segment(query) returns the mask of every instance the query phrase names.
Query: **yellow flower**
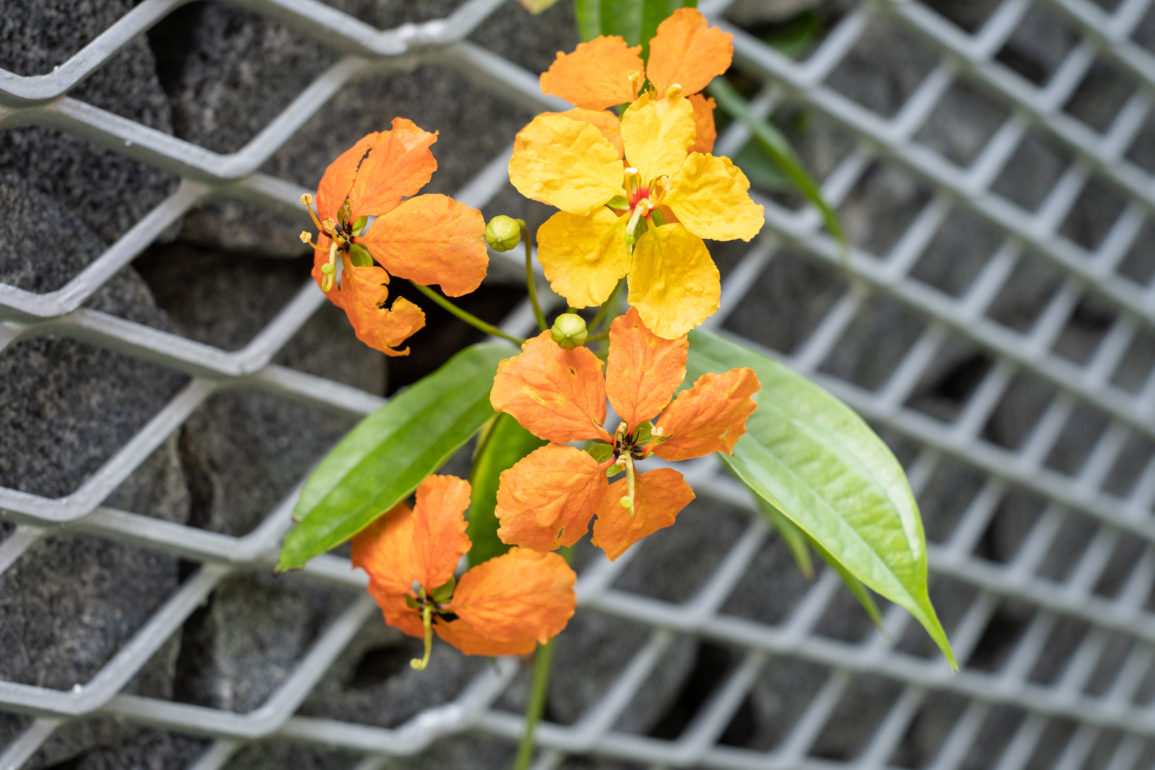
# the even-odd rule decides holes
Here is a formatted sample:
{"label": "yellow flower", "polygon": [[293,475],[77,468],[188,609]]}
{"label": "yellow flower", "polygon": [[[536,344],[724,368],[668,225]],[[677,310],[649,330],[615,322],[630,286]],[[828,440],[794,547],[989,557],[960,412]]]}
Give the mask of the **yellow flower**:
{"label": "yellow flower", "polygon": [[629,303],[636,307],[645,325],[660,337],[673,340],[699,325],[717,309],[720,292],[719,274],[702,239],[750,241],[764,223],[762,208],[751,201],[747,177],[726,158],[689,150],[696,136],[692,105],[674,85],[662,99],[643,95],[626,110],[620,122],[624,155],[594,124],[562,114],[539,115],[518,134],[509,169],[511,182],[523,195],[561,209],[538,230],[539,258],[552,288],[576,308],[602,305],[621,278],[628,276]]}

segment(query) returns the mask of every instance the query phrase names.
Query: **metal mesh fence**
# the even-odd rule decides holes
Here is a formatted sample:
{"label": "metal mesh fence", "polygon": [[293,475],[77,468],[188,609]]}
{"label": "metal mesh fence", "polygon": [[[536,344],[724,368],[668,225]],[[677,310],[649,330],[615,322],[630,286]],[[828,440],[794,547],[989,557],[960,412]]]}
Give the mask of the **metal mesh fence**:
{"label": "metal mesh fence", "polygon": [[[557,680],[577,704],[546,713],[537,767],[870,768],[1142,768],[1155,766],[1155,618],[1152,614],[1155,408],[1155,243],[1148,219],[1155,204],[1155,10],[1149,0],[1009,0],[967,3],[891,0],[819,7],[802,46],[781,46],[781,24],[758,2],[702,2],[708,16],[734,35],[736,72],[757,110],[786,128],[850,230],[852,277],[840,269],[838,244],[772,174],[752,175],[767,227],[753,244],[718,249],[723,307],[710,323],[816,379],[870,420],[904,461],[923,510],[929,543],[931,591],[964,668],[953,675],[905,612],[889,608],[883,633],[874,629],[829,570],[805,581],[740,488],[709,460],[688,472],[700,500],[688,519],[615,562],[583,557],[576,623],[588,645],[561,659]],[[458,688],[415,696],[397,716],[375,720],[317,706],[316,699],[379,616],[345,559],[327,555],[280,582],[279,590],[324,592],[329,607],[294,659],[278,661],[269,691],[244,707],[224,708],[140,685],[158,657],[176,655],[190,618],[232,579],[271,572],[294,493],[237,535],[109,503],[110,498],[210,404],[237,391],[317,409],[343,424],[382,403],[365,389],[284,363],[281,355],[325,301],[305,278],[235,350],[100,307],[102,292],[186,217],[220,202],[299,217],[298,196],[324,166],[289,173],[277,156],[365,77],[401,81],[422,68],[508,103],[515,127],[533,111],[553,107],[515,52],[474,34],[501,17],[528,19],[498,0],[467,0],[446,15],[385,29],[311,0],[245,0],[224,6],[272,21],[319,49],[310,79],[279,104],[253,105],[270,119],[234,146],[194,141],[71,95],[182,6],[181,0],[143,0],[46,74],[0,71],[0,130],[42,127],[157,172],[171,183],[159,201],[111,232],[106,248],[50,291],[0,284],[0,358],[32,340],[58,338],[112,352],[172,386],[148,418],[126,428],[109,412],[109,432],[126,437],[72,489],[36,494],[5,478],[0,500],[0,580],[10,579],[56,541],[127,546],[138,560],[179,557],[182,575],[171,591],[130,618],[98,666],[68,682],[0,680],[0,769],[50,765],[43,753],[66,732],[129,724],[181,745],[190,767],[240,767],[294,746],[281,766],[390,767],[486,766],[488,745],[507,752],[519,735],[526,674],[515,660],[473,666],[445,654],[434,666],[461,666]],[[456,197],[491,214],[510,210],[505,168],[513,135],[494,131],[500,140],[457,185]],[[695,692],[682,713],[643,721],[648,693]],[[743,128],[723,129],[716,152],[758,162]],[[659,558],[678,574],[658,587],[637,567]],[[502,325],[523,334],[533,322],[522,305]],[[85,614],[63,594],[42,612]],[[604,676],[584,676],[577,662],[613,664]],[[100,197],[105,181],[97,176],[86,193]]]}

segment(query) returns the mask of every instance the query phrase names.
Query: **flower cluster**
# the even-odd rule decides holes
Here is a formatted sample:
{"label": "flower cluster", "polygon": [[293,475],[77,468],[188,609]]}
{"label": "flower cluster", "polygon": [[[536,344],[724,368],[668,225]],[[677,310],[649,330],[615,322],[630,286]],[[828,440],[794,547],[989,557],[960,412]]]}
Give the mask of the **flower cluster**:
{"label": "flower cluster", "polygon": [[426,132],[405,118],[395,118],[391,129],[366,135],[328,167],[317,189],[315,214],[312,209],[313,196],[302,198],[319,232],[315,243],[309,233],[302,233],[302,239],[316,250],[312,275],[331,301],[345,311],[360,341],[391,356],[408,354],[408,349],[397,348],[425,325],[424,312],[402,297],[386,308],[390,275],[407,279],[423,285],[438,284],[448,296],[459,296],[476,290],[487,272],[488,258],[483,238],[484,222],[480,212],[444,195],[415,194],[428,183],[437,165],[430,148],[438,134]]}
{"label": "flower cluster", "polygon": [[[713,138],[712,105],[695,93],[728,67],[732,54],[730,36],[709,27],[695,9],[680,9],[663,22],[652,42],[649,65],[643,65],[637,48],[629,48],[621,38],[601,37],[579,46],[573,54],[562,54],[542,77],[542,88],[579,106],[574,112],[539,115],[518,134],[509,166],[510,180],[523,195],[559,209],[538,231],[538,256],[550,285],[576,309],[605,303],[622,277],[628,278],[628,303],[637,309],[648,328],[661,337],[675,339],[701,323],[718,309],[721,279],[703,240],[750,240],[764,224],[763,210],[750,199],[748,179],[729,159],[708,154]],[[597,109],[630,101],[621,118]]]}
{"label": "flower cluster", "polygon": [[[664,340],[645,327],[635,308],[612,323],[604,379],[601,360],[584,346],[565,351],[545,333],[526,342],[521,354],[501,362],[490,397],[494,408],[514,416],[527,430],[552,443],[530,454],[500,476],[496,514],[501,524],[498,534],[505,542],[541,550],[573,545],[586,531],[596,514],[592,541],[614,560],[636,541],[670,524],[695,495],[679,471],[663,467],[638,474],[634,466],[652,455],[667,461],[688,460],[718,451],[729,452],[745,430],[745,421],[757,406],[751,397],[760,389],[757,377],[747,368],[703,375],[693,386],[674,397],[685,376],[688,339]],[[612,433],[606,430],[606,397],[621,420]],[[595,442],[588,452],[565,444],[585,439]],[[606,473],[626,475],[611,484]]]}
{"label": "flower cluster", "polygon": [[382,609],[386,622],[413,636],[425,637],[425,657],[413,666],[422,669],[429,659],[432,632],[467,654],[484,655],[526,654],[562,630],[575,609],[573,587],[577,576],[559,555],[517,548],[469,569],[458,581],[453,578],[458,561],[471,549],[464,514],[470,503],[470,484],[452,476],[429,476],[418,489],[413,509],[402,503],[353,538],[352,563],[369,573],[369,591]]}
{"label": "flower cluster", "polygon": [[[714,156],[713,101],[699,93],[731,64],[731,36],[709,27],[698,11],[682,8],[663,21],[650,44],[648,61],[619,37],[600,37],[559,56],[541,79],[541,88],[576,105],[568,112],[540,114],[518,133],[509,165],[510,180],[523,195],[559,209],[537,230],[538,258],[553,289],[575,309],[604,306],[625,279],[629,309],[589,341],[609,340],[603,357],[587,346],[586,322],[571,310],[549,332],[530,283],[530,295],[542,332],[497,366],[490,402],[546,443],[500,474],[494,511],[498,537],[512,549],[455,577],[459,561],[471,550],[464,513],[470,506],[470,484],[451,476],[430,476],[417,488],[414,508],[401,503],[354,536],[352,562],[369,574],[369,589],[390,625],[425,640],[424,668],[434,634],[469,655],[526,654],[562,630],[575,609],[574,572],[554,550],[574,544],[593,527],[592,542],[614,560],[643,537],[670,525],[695,496],[681,472],[665,465],[640,472],[651,459],[672,463],[733,449],[753,412],[760,381],[749,368],[705,374],[684,391],[690,332],[718,309],[721,282],[704,240],[753,239],[763,224],[763,210],[750,199],[748,179],[727,158]],[[360,340],[388,355],[405,355],[404,342],[425,324],[423,311],[403,297],[388,301],[391,275],[456,296],[475,290],[485,276],[487,261],[482,232],[497,251],[509,250],[521,240],[526,223],[500,216],[486,229],[480,213],[443,195],[417,195],[437,166],[430,149],[437,137],[398,117],[389,130],[368,135],[339,157],[324,174],[315,197],[304,198],[319,234],[301,236],[315,251],[313,276],[330,300],[345,310]],[[457,316],[500,334],[462,311]],[[607,425],[608,404],[620,421]]]}

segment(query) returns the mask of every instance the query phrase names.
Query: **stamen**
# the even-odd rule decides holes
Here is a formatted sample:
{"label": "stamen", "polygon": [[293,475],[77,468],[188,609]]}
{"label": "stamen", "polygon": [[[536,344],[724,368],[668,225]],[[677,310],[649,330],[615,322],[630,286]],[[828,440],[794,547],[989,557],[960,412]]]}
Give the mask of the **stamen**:
{"label": "stamen", "polygon": [[627,478],[627,495],[620,498],[620,503],[628,512],[631,517],[635,511],[635,476],[634,461],[630,453],[624,453],[621,458],[626,470]]}
{"label": "stamen", "polygon": [[683,89],[681,84],[674,83],[669,86],[666,92],[665,96],[667,99],[678,96],[682,93]]}
{"label": "stamen", "polygon": [[422,619],[424,630],[424,654],[422,658],[418,659],[411,659],[410,664],[411,668],[419,671],[424,670],[427,666],[431,657],[432,637],[432,605],[427,603],[423,605],[422,614]]}
{"label": "stamen", "polygon": [[336,241],[331,241],[329,259],[325,266],[332,268],[327,271],[322,268],[323,276],[321,287],[324,292],[329,292],[333,287],[335,282],[337,246]]}
{"label": "stamen", "polygon": [[317,229],[322,232],[326,232],[326,229],[319,220],[317,215],[312,207],[313,198],[310,194],[306,193],[301,196],[301,202],[306,208],[312,221]]}

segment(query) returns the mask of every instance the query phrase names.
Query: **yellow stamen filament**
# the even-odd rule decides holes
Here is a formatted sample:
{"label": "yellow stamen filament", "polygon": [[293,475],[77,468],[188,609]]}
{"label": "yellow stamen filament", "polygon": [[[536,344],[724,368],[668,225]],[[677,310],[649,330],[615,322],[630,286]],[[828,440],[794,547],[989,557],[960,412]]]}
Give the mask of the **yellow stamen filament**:
{"label": "yellow stamen filament", "polygon": [[431,657],[432,639],[432,606],[427,603],[423,605],[422,614],[422,618],[424,629],[424,654],[422,658],[418,659],[411,659],[410,664],[411,668],[419,671],[424,670],[427,666]]}
{"label": "yellow stamen filament", "polygon": [[635,475],[634,462],[630,453],[626,452],[620,458],[624,463],[627,476],[627,495],[620,498],[620,503],[629,513],[632,517],[635,511]]}
{"label": "yellow stamen filament", "polygon": [[682,85],[676,83],[670,85],[667,90],[665,96],[667,99],[678,96],[682,93],[683,89]]}
{"label": "yellow stamen filament", "polygon": [[330,247],[330,252],[328,261],[322,268],[323,276],[321,287],[324,292],[332,290],[335,280],[337,243],[332,241]]}

